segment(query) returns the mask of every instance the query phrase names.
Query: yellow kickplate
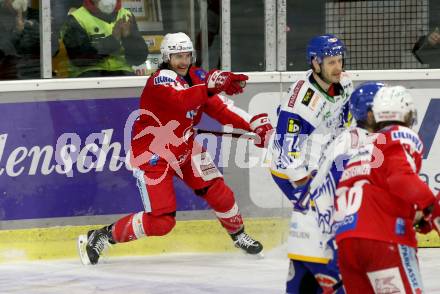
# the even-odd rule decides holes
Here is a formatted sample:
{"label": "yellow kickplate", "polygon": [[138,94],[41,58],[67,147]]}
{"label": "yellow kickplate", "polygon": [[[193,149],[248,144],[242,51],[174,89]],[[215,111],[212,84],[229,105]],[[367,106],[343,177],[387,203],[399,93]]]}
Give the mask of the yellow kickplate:
{"label": "yellow kickplate", "polygon": [[437,232],[435,231],[431,231],[430,233],[425,235],[419,234],[417,234],[417,238],[419,247],[440,247],[440,238]]}
{"label": "yellow kickplate", "polygon": [[[234,246],[229,236],[221,226],[217,220],[196,220],[192,221],[178,221],[172,232],[162,237],[145,237],[136,241],[113,245],[105,254],[109,256],[152,255],[164,253],[195,252],[230,252],[238,250]],[[86,234],[88,230],[103,226],[66,226],[58,227],[18,230],[0,230],[0,262],[6,262],[26,260],[33,260],[56,259],[78,258],[76,243],[78,235]],[[288,219],[280,218],[245,219],[246,232],[259,241],[264,245],[265,250],[269,250],[283,243],[287,239],[288,225]]]}
{"label": "yellow kickplate", "polygon": [[[196,220],[192,221],[178,221],[172,232],[166,236],[160,237],[145,237],[139,240],[112,246],[105,254],[109,256],[152,255],[164,253],[202,252],[206,253],[227,252],[233,252],[237,250],[233,245],[231,240],[217,220]],[[27,260],[62,259],[78,258],[76,245],[77,237],[81,234],[86,234],[88,230],[103,227],[99,226],[69,226],[18,230],[0,230],[0,263]],[[257,218],[245,220],[246,230],[251,236],[262,242],[266,251],[270,250],[286,241],[288,232],[288,219],[282,218]],[[426,235],[418,235],[419,247],[440,247],[440,239],[436,231]]]}

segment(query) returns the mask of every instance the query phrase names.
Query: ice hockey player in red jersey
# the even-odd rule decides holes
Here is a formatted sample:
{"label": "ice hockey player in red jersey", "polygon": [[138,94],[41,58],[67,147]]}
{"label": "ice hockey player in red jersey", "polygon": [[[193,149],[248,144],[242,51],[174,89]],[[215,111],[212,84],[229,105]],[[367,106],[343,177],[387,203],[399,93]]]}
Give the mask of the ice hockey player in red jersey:
{"label": "ice hockey player in red jersey", "polygon": [[230,235],[235,246],[250,254],[259,254],[263,248],[262,244],[251,237],[244,231],[244,224],[232,191],[224,182],[222,175],[215,165],[208,152],[195,141],[194,126],[200,122],[203,112],[223,124],[231,124],[235,128],[256,133],[255,146],[265,147],[267,138],[272,128],[266,113],[252,117],[244,111],[234,106],[231,100],[218,94],[224,92],[229,95],[240,94],[248,76],[214,69],[208,73],[192,65],[195,60],[195,53],[191,39],[185,33],[173,33],[165,36],[161,45],[162,63],[158,71],[149,78],[140,99],[140,116],[133,126],[132,139],[132,161],[145,210],[125,216],[112,224],[79,237],[78,242],[81,259],[84,264],[96,264],[104,248],[110,243],[120,243],[135,240],[145,236],[162,236],[167,234],[175,227],[176,205],[176,198],[173,182],[174,176],[179,176],[199,197],[203,198],[214,211],[221,224]]}
{"label": "ice hockey player in red jersey", "polygon": [[349,160],[343,172],[336,191],[336,212],[334,217],[336,224],[336,239],[338,250],[339,266],[346,293],[422,293],[423,289],[416,253],[417,245],[414,223],[419,221],[418,215],[423,215],[430,221],[435,201],[435,197],[427,184],[422,181],[418,175],[421,168],[423,153],[423,144],[418,135],[411,128],[416,121],[416,111],[410,93],[402,86],[385,86],[378,91],[374,98],[372,109],[375,121],[376,138],[374,142],[361,147],[358,153]]}

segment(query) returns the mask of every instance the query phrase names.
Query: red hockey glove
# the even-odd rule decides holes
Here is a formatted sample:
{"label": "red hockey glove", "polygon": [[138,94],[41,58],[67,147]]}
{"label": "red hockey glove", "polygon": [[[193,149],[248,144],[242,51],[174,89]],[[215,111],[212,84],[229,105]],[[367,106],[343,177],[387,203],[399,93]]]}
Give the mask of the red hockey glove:
{"label": "red hockey glove", "polygon": [[416,225],[415,228],[417,232],[424,234],[426,234],[432,231],[432,230],[436,230],[439,235],[440,235],[440,192],[436,197],[436,201],[424,211],[424,215],[421,219]]}
{"label": "red hockey glove", "polygon": [[257,135],[257,137],[254,142],[255,145],[260,148],[264,148],[267,147],[269,138],[273,131],[273,128],[268,117],[267,113],[262,113],[253,117],[250,122],[250,127],[253,132]]}
{"label": "red hockey glove", "polygon": [[435,201],[433,210],[431,214],[431,222],[433,227],[437,232],[439,235],[440,237],[440,193],[438,193],[436,197],[436,201]]}
{"label": "red hockey glove", "polygon": [[431,222],[426,220],[423,217],[415,226],[416,233],[417,232],[423,234],[427,234],[431,232],[433,229],[432,223]]}
{"label": "red hockey glove", "polygon": [[220,94],[218,93],[224,92],[228,95],[232,95],[242,93],[244,88],[246,84],[246,80],[248,80],[248,76],[241,74],[235,74],[231,72],[224,71],[218,70],[211,70],[206,77],[205,83],[208,89],[208,94],[211,95]]}

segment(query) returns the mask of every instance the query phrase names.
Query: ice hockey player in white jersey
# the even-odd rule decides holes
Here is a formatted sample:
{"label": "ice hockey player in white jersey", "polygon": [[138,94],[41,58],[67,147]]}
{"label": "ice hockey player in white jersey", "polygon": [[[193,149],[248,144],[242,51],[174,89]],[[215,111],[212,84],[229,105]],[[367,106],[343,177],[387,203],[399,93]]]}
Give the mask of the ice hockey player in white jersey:
{"label": "ice hockey player in white jersey", "polygon": [[344,56],[346,50],[343,42],[333,35],[315,36],[309,43],[307,49],[307,57],[311,67],[304,78],[297,81],[290,87],[287,95],[279,107],[276,132],[272,139],[269,147],[271,155],[271,164],[270,168],[274,179],[289,199],[295,201],[297,206],[301,205],[297,200],[292,190],[300,191],[304,183],[308,181],[312,170],[316,169],[323,148],[337,136],[350,121],[350,116],[348,106],[349,97],[352,91],[352,82],[343,70]]}
{"label": "ice hockey player in white jersey", "polygon": [[[373,101],[376,94],[384,85],[382,82],[367,82],[358,86],[354,91],[350,98],[349,108],[352,115],[356,122],[356,126],[353,126],[343,131],[326,149],[320,160],[319,169],[310,184],[309,191],[310,200],[315,207],[308,214],[315,219],[314,225],[315,231],[311,225],[308,228],[311,237],[307,240],[308,243],[304,251],[304,255],[309,255],[314,254],[315,257],[325,259],[329,261],[325,270],[331,273],[338,273],[337,260],[337,256],[335,250],[334,240],[336,227],[335,222],[335,208],[334,208],[336,188],[346,166],[351,158],[355,158],[363,149],[359,147],[368,148],[367,146],[372,146],[378,135],[373,133],[375,124],[374,116],[372,110]],[[302,241],[291,236],[290,241],[293,245]]]}
{"label": "ice hockey player in white jersey", "polygon": [[[314,207],[310,205],[310,199],[307,192],[313,175],[318,167],[319,159],[325,147],[349,124],[350,118],[348,103],[352,88],[352,83],[343,69],[346,48],[342,41],[333,35],[323,35],[312,38],[307,47],[307,57],[311,68],[303,79],[296,81],[290,88],[286,98],[281,104],[279,109],[277,127],[269,148],[271,156],[271,173],[274,180],[282,191],[292,202],[294,206],[290,231],[290,239],[294,238],[296,245],[289,241],[289,257],[291,261],[286,290],[287,293],[314,293],[321,288],[327,290],[332,288],[338,281],[338,273],[333,275],[317,268],[324,268],[328,260],[318,252],[318,256],[304,252],[304,248],[308,247],[307,240],[311,237],[307,227],[311,226],[316,232],[316,223],[315,218],[308,215],[308,210],[312,211]],[[305,264],[310,264],[314,268],[307,268]]]}

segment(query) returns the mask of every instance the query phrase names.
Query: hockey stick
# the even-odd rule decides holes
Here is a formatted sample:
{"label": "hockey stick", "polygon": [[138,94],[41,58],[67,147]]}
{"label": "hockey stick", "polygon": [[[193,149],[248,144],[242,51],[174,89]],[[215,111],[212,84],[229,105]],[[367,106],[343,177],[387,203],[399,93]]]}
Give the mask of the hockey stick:
{"label": "hockey stick", "polygon": [[336,291],[340,288],[343,287],[343,281],[341,280],[340,279],[337,283],[332,286],[332,289]]}
{"label": "hockey stick", "polygon": [[195,129],[196,134],[211,134],[217,136],[226,136],[228,135],[232,137],[233,138],[240,138],[249,140],[253,140],[257,138],[256,134],[251,132],[244,133],[224,132],[219,131],[207,130],[195,128],[194,131]]}

